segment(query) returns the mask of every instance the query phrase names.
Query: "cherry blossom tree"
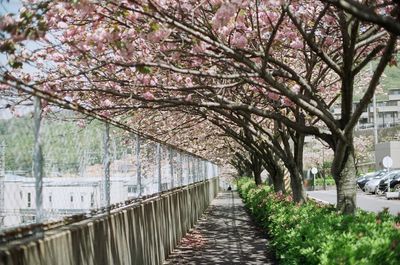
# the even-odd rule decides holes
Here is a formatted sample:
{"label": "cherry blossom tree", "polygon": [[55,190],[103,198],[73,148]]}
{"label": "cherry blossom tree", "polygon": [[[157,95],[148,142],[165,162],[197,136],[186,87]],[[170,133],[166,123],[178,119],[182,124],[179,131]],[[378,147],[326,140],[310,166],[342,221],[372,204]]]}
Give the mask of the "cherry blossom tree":
{"label": "cherry blossom tree", "polygon": [[[43,40],[47,48],[24,57],[34,62],[46,74],[37,76],[32,86],[86,106],[106,116],[124,115],[137,108],[138,101],[150,108],[176,106],[240,112],[278,121],[283,135],[298,134],[297,148],[292,159],[286,161],[294,168],[301,164],[302,138],[305,134],[314,135],[327,143],[334,151],[332,170],[337,186],[338,209],[345,213],[353,213],[355,209],[355,168],[353,130],[364,108],[370,101],[385,67],[393,61],[397,36],[382,29],[376,20],[368,20],[338,4],[351,1],[243,1],[239,0],[225,1],[216,0],[202,1],[132,1],[82,2],[77,3],[65,1],[42,2],[45,11],[38,21],[43,21],[50,30]],[[358,105],[353,109],[355,79],[370,61],[377,58],[377,66]],[[334,102],[340,102],[341,116],[338,121],[329,110]],[[392,5],[383,5],[379,10],[386,10],[396,19],[397,9]],[[287,137],[281,137],[283,148],[289,154],[290,145]],[[256,135],[264,130],[256,125],[252,134]],[[279,148],[280,145],[272,144],[266,148]]]}
{"label": "cherry blossom tree", "polygon": [[324,1],[330,3],[355,16],[359,19],[365,21],[371,22],[384,28],[391,33],[396,35],[400,35],[400,25],[398,19],[399,5],[399,1],[365,1],[343,0],[326,0]]}

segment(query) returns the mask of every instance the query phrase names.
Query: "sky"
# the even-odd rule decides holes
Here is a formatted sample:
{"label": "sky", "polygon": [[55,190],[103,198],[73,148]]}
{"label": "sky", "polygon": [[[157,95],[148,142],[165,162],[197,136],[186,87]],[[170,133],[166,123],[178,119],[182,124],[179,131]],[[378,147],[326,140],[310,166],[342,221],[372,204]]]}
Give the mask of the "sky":
{"label": "sky", "polygon": [[7,13],[14,13],[14,14],[18,13],[19,8],[22,7],[22,4],[20,0],[0,0],[0,15],[3,15]]}
{"label": "sky", "polygon": [[[0,16],[2,16],[8,13],[10,13],[17,14],[19,9],[22,7],[22,4],[20,0],[0,0]],[[3,65],[6,63],[6,57],[2,54],[0,52],[0,64]]]}
{"label": "sky", "polygon": [[[2,15],[9,13],[17,14],[19,9],[23,6],[20,0],[0,0],[0,16],[4,16]],[[0,120],[12,118],[14,116],[11,112],[10,109],[1,109],[6,105],[10,103],[10,102],[3,98],[0,98]],[[16,113],[20,114],[18,115],[23,115],[31,111],[31,108],[23,107],[22,106],[16,108]],[[0,53],[0,64],[3,65],[7,62],[6,56],[5,55]]]}

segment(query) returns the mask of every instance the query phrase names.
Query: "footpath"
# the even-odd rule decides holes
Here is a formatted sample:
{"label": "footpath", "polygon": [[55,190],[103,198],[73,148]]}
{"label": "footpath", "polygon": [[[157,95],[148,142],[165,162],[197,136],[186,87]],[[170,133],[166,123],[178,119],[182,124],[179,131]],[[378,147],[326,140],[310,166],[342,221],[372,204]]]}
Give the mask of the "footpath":
{"label": "footpath", "polygon": [[200,219],[198,223],[181,242],[179,246],[169,256],[164,265],[183,264],[242,264],[276,264],[272,253],[268,251],[269,243],[265,236],[254,224],[246,211],[242,202],[237,192],[233,191],[220,193]]}

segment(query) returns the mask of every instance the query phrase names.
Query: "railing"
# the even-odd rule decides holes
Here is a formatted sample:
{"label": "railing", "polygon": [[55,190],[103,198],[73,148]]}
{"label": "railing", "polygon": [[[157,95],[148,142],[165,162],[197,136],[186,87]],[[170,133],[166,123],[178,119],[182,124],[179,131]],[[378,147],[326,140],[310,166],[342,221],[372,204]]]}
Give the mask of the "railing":
{"label": "railing", "polygon": [[0,178],[0,230],[32,224],[55,222],[71,215],[96,213],[101,209],[109,209],[133,200],[211,178],[219,173],[216,165],[202,158],[173,147],[116,127],[97,120],[88,121],[69,111],[54,112],[39,117],[24,109],[27,114],[20,117],[11,117],[5,120],[0,120],[0,140],[4,164]]}
{"label": "railing", "polygon": [[[162,264],[166,257],[186,233],[196,222],[218,192],[218,177],[189,185],[183,188],[178,188],[150,198],[143,198],[111,210],[105,214],[100,214],[79,220],[79,215],[69,222],[68,220],[50,225],[35,225],[26,230],[32,232],[22,239],[19,234],[11,233],[7,235],[10,239],[13,235],[15,240],[9,240],[5,243],[0,241],[0,263],[5,265],[24,264],[29,265],[38,261],[42,264],[52,265],[57,264],[73,265],[78,264],[132,264],[151,265]],[[41,233],[32,233],[37,229]]]}

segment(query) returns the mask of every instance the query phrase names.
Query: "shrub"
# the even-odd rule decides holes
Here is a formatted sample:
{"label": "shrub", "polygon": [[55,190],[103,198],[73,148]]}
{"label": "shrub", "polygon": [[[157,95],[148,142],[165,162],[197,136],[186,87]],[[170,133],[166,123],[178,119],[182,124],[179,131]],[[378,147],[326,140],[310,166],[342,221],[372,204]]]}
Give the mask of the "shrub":
{"label": "shrub", "polygon": [[[334,179],[331,177],[327,177],[325,181],[326,185],[328,186],[332,186],[336,185]],[[323,182],[324,182],[323,178],[316,178],[315,181],[315,185],[318,186],[323,186]]]}
{"label": "shrub", "polygon": [[298,205],[292,202],[290,195],[281,195],[274,193],[270,187],[266,186],[257,187],[251,179],[244,178],[238,181],[238,190],[246,206],[270,236],[278,258],[282,264],[400,264],[400,216],[396,217],[392,216],[386,211],[376,214],[359,210],[354,216],[344,215],[337,212],[333,206],[320,205],[311,201],[304,205]]}

